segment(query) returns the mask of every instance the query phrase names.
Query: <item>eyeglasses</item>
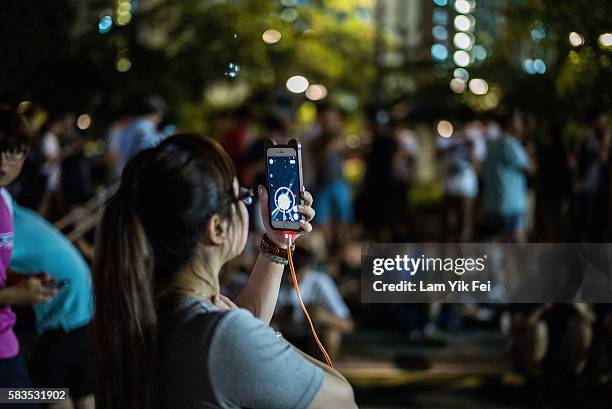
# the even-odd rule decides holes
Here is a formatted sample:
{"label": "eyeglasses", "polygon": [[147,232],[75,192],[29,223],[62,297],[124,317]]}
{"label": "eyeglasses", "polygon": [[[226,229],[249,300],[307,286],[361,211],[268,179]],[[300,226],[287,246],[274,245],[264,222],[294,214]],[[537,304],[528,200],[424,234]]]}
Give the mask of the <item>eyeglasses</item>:
{"label": "eyeglasses", "polygon": [[252,204],[254,200],[254,196],[255,196],[253,189],[246,187],[239,187],[239,192],[237,197],[237,201],[241,201],[247,206]]}
{"label": "eyeglasses", "polygon": [[10,163],[17,163],[25,159],[26,155],[27,155],[27,151],[19,150],[11,149],[13,150],[7,150],[0,152],[2,160],[3,161]]}

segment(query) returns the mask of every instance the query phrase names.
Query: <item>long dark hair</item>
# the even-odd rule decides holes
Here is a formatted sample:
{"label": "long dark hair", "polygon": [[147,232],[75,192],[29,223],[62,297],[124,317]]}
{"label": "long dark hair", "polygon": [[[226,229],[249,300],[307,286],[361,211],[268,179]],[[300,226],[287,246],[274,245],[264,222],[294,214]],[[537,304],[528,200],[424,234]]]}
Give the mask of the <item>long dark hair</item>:
{"label": "long dark hair", "polygon": [[230,218],[234,199],[233,184],[235,172],[232,162],[217,142],[196,134],[180,134],[167,139],[158,146],[141,152],[129,163],[122,176],[120,188],[108,201],[100,223],[93,266],[93,272],[96,306],[94,325],[96,356],[96,406],[100,409],[140,409],[153,407],[158,335],[156,297],[171,279],[174,273],[186,265],[193,259],[198,243],[202,240],[207,222],[215,214]]}

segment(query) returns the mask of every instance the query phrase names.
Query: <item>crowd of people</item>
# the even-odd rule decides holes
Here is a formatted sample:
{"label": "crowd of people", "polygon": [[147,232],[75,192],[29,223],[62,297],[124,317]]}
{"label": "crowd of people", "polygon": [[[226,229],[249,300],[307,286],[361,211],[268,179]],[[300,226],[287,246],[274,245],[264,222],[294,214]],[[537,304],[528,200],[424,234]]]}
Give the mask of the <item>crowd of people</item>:
{"label": "crowd of people", "polygon": [[[506,305],[367,305],[360,302],[360,247],[367,242],[608,242],[610,238],[611,190],[610,142],[612,127],[606,112],[593,112],[575,139],[566,139],[560,126],[514,109],[499,115],[474,115],[455,118],[449,132],[417,132],[418,122],[392,119],[381,109],[363,114],[359,135],[349,135],[344,112],[332,104],[318,105],[316,121],[300,129],[287,111],[243,107],[215,126],[210,139],[197,134],[170,135],[172,127],[162,128],[167,107],[161,98],[151,97],[135,104],[108,126],[103,155],[86,155],[87,134],[77,127],[74,113],[51,114],[38,130],[11,107],[0,108],[1,191],[0,226],[0,386],[69,387],[74,408],[140,408],[157,399],[167,407],[184,407],[195,400],[228,407],[354,407],[351,387],[339,373],[307,355],[318,356],[289,275],[282,266],[259,254],[261,239],[281,254],[286,245],[266,219],[267,203],[266,181],[263,145],[268,138],[282,144],[299,136],[303,153],[305,221],[293,254],[301,295],[332,358],[342,357],[342,338],[357,328],[392,328],[408,335],[407,341],[432,340],[477,320],[501,326],[511,341],[515,367],[533,379],[547,374],[608,374],[612,368],[612,310],[606,305],[568,304]],[[110,193],[99,226],[67,240],[67,229],[80,225],[77,218],[68,225],[57,223],[69,215],[87,217],[86,205],[102,188]],[[16,318],[11,306],[33,306],[37,339],[25,360],[13,329]],[[415,197],[423,167],[433,168],[442,192],[430,203],[420,204]],[[348,163],[359,164],[360,178],[351,178]],[[257,342],[247,346],[239,340],[246,335]],[[251,377],[258,379],[257,388],[248,387]],[[241,186],[257,190],[253,198]],[[278,333],[298,349],[279,341]]]}

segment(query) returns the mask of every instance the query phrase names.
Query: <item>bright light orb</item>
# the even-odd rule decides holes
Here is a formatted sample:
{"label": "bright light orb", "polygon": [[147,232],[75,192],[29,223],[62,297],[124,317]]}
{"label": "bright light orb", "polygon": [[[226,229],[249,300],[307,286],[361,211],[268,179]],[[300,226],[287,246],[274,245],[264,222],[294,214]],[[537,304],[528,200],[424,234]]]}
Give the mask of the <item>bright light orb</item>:
{"label": "bright light orb", "polygon": [[277,30],[272,29],[268,29],[262,34],[262,38],[265,43],[270,44],[274,44],[280,41],[282,37],[282,34]]}
{"label": "bright light orb", "polygon": [[463,80],[459,78],[453,78],[450,82],[450,86],[451,90],[455,93],[461,93],[465,92],[466,88],[466,82]]}
{"label": "bright light orb", "polygon": [[293,76],[288,79],[286,83],[286,87],[290,92],[295,93],[301,93],[307,90],[309,86],[309,81],[305,77],[297,75],[299,76]]}
{"label": "bright light orb", "polygon": [[599,44],[603,47],[612,47],[612,33],[603,33],[605,34],[601,34],[598,39]]}
{"label": "bright light orb", "polygon": [[305,93],[306,97],[312,101],[316,101],[324,99],[327,95],[328,94],[327,90],[325,86],[321,84],[313,84],[308,87]]}
{"label": "bright light orb", "polygon": [[445,27],[441,25],[437,25],[432,28],[432,33],[433,37],[437,40],[442,41],[446,40],[448,37],[448,33]]}
{"label": "bright light orb", "polygon": [[433,58],[438,61],[443,61],[447,59],[448,57],[448,51],[447,47],[441,44],[434,44],[431,48],[431,53]]}
{"label": "bright light orb", "polygon": [[77,119],[77,123],[76,121],[77,126],[80,130],[84,130],[89,128],[91,124],[91,119],[90,115],[86,114],[81,114]]}
{"label": "bright light orb", "polygon": [[466,69],[462,68],[456,68],[453,72],[454,77],[458,79],[463,80],[463,82],[467,82],[469,79],[469,73]]}
{"label": "bright light orb", "polygon": [[466,14],[470,12],[471,11],[471,7],[470,3],[466,0],[456,0],[454,6],[455,10],[459,13],[462,14]]}
{"label": "bright light orb", "polygon": [[475,45],[473,48],[473,53],[476,60],[482,61],[486,59],[488,54],[487,55],[487,51],[485,47],[481,45]]}
{"label": "bright light orb", "polygon": [[98,24],[98,29],[101,34],[105,34],[111,30],[113,24],[111,16],[106,15],[101,18]]}
{"label": "bright light orb", "polygon": [[455,46],[459,49],[466,50],[471,48],[472,44],[472,39],[469,34],[468,34],[464,32],[459,32],[454,35],[453,42]]}
{"label": "bright light orb", "polygon": [[119,12],[117,19],[117,23],[119,26],[123,26],[128,24],[131,21],[132,15],[129,11],[124,11],[126,12]]}
{"label": "bright light orb", "polygon": [[471,23],[470,19],[465,15],[459,15],[455,17],[454,22],[454,27],[459,31],[466,31],[470,30],[472,24]]}
{"label": "bright light orb", "polygon": [[487,82],[483,79],[476,78],[469,81],[469,88],[471,92],[477,95],[485,95],[488,91],[489,87]]}
{"label": "bright light orb", "polygon": [[570,43],[573,47],[577,47],[582,46],[585,42],[584,37],[579,33],[575,32],[571,32],[568,37]]}
{"label": "bright light orb", "polygon": [[117,71],[122,72],[126,72],[130,69],[132,65],[131,61],[127,58],[126,57],[122,57],[117,60],[116,67]]}
{"label": "bright light orb", "polygon": [[536,73],[534,66],[534,62],[533,59],[525,59],[523,62],[523,68],[528,74],[532,75]]}
{"label": "bright light orb", "polygon": [[457,66],[462,67],[466,67],[469,65],[470,61],[470,54],[463,50],[459,50],[455,52],[453,56],[453,60]]}
{"label": "bright light orb", "polygon": [[544,74],[546,71],[546,65],[541,59],[537,59],[533,61],[533,68],[536,73],[540,74]]}
{"label": "bright light orb", "polygon": [[453,132],[453,126],[449,121],[445,120],[442,120],[438,122],[437,127],[437,131],[439,135],[445,138],[449,138],[452,136]]}

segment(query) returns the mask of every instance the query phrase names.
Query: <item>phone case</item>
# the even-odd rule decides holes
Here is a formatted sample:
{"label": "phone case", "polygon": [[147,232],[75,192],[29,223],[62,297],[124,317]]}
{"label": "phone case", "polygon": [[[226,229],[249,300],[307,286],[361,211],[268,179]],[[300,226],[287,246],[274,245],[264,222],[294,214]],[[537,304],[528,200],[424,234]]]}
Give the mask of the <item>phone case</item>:
{"label": "phone case", "polygon": [[[265,141],[264,146],[264,154],[267,159],[268,148],[281,148],[286,147],[295,149],[297,153],[298,176],[299,182],[299,192],[303,192],[303,176],[302,167],[301,144],[298,139],[292,139],[285,145],[279,145],[273,140],[270,139]],[[270,199],[271,194],[269,180],[267,176],[269,174],[268,163],[266,158],[266,177],[268,194]],[[272,226],[272,222],[270,220],[271,227],[276,230],[285,231],[285,230],[296,231],[300,231],[299,227],[295,229],[282,227],[282,228]],[[269,199],[268,204],[268,213],[270,217],[272,212],[271,203]],[[303,205],[303,200],[300,196],[299,203]]]}

